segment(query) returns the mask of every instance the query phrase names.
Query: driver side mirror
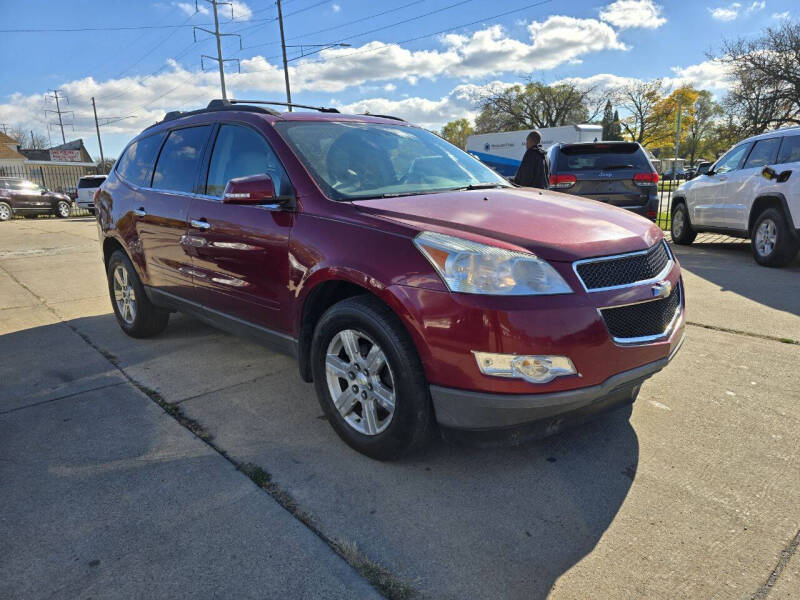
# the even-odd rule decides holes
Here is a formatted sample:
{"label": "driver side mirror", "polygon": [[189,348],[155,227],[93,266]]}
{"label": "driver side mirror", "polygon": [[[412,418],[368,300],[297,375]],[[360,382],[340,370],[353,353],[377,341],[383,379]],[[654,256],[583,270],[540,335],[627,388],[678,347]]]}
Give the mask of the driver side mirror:
{"label": "driver side mirror", "polygon": [[223,193],[222,202],[226,204],[253,205],[269,204],[273,203],[280,204],[287,204],[292,198],[280,197],[276,196],[275,186],[272,177],[266,174],[259,174],[250,176],[231,179],[227,184]]}

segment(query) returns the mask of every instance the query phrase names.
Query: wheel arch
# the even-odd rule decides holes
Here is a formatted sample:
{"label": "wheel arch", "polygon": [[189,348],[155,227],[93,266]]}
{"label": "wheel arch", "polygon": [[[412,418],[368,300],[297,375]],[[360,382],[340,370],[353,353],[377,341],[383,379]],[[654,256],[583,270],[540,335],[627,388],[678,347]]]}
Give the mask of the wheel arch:
{"label": "wheel arch", "polygon": [[681,203],[687,206],[688,210],[688,205],[685,194],[675,196],[673,193],[670,203],[670,215],[674,211],[676,206]]}
{"label": "wheel arch", "polygon": [[296,314],[297,323],[296,327],[298,344],[298,367],[303,380],[309,382],[313,380],[310,358],[311,344],[315,328],[324,312],[335,304],[347,298],[363,295],[369,295],[385,305],[396,317],[408,334],[419,355],[420,352],[420,342],[414,332],[406,323],[407,312],[401,301],[385,287],[377,284],[375,280],[367,276],[346,272],[339,272],[326,277],[321,277],[310,287],[301,300],[301,306]]}
{"label": "wheel arch", "polygon": [[781,211],[786,219],[791,232],[795,231],[791,215],[786,197],[781,192],[772,192],[758,196],[754,201],[751,206],[748,218],[748,228],[747,226],[748,235],[752,236],[752,231],[756,221],[761,213],[768,208],[776,208]]}

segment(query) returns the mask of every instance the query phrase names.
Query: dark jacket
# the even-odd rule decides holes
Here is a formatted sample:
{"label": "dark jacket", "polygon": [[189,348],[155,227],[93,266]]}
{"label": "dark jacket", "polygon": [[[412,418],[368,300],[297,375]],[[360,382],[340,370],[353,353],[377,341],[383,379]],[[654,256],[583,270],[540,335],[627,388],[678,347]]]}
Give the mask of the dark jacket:
{"label": "dark jacket", "polygon": [[514,179],[514,183],[521,186],[547,189],[549,180],[549,164],[545,151],[540,144],[527,150],[524,155],[520,166]]}

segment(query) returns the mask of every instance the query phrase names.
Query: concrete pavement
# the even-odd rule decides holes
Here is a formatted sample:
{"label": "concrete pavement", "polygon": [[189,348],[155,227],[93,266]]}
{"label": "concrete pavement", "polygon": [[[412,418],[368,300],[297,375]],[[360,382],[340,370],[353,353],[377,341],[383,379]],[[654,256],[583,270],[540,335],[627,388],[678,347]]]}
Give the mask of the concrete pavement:
{"label": "concrete pavement", "polygon": [[[179,553],[204,536],[176,526],[159,535],[155,523],[180,519],[179,511],[127,499],[157,496],[163,481],[177,476],[183,484],[167,486],[164,496],[205,516],[221,504],[226,528],[249,534],[229,512],[240,498],[263,498],[247,514],[261,516],[269,529],[276,503],[130,385],[151,389],[202,425],[231,460],[261,466],[280,490],[290,495],[322,538],[350,544],[423,596],[435,598],[677,598],[790,598],[796,592],[798,553],[790,548],[800,527],[800,414],[797,369],[800,347],[760,337],[800,339],[799,267],[779,271],[755,266],[749,254],[735,248],[699,246],[675,250],[684,266],[690,322],[740,331],[736,334],[690,325],[687,342],[673,364],[644,385],[629,422],[624,412],[522,448],[455,448],[438,441],[427,452],[396,464],[375,463],[341,444],[322,416],[311,386],[301,381],[291,360],[178,315],[163,335],[151,340],[133,340],[121,334],[111,313],[91,222],[41,220],[7,223],[0,230],[0,375],[11,391],[1,399],[0,435],[10,443],[0,442],[0,479],[10,475],[30,497],[76,480],[74,490],[103,488],[110,477],[121,502],[110,521],[154,522],[139,535],[130,527],[77,561],[87,573],[77,574],[42,551],[42,543],[64,558],[76,532],[59,542],[39,534],[66,518],[71,528],[114,529],[101,510],[117,504],[102,495],[96,511],[82,513],[68,492],[46,496],[46,514],[40,529],[27,533],[35,508],[25,511],[20,494],[8,501],[10,516],[0,526],[25,536],[13,549],[41,574],[64,580],[76,594],[101,595],[111,579],[92,579],[101,550],[108,556],[124,556],[133,542],[171,547],[179,578],[214,561],[212,548]],[[305,551],[308,535],[322,545],[318,586],[300,592],[355,595],[343,562],[305,526],[289,531],[279,519],[277,528],[295,540],[297,554]],[[283,570],[285,563],[206,523],[205,529],[219,536],[214,546],[221,562],[261,560],[261,568]],[[122,595],[136,595],[136,573],[162,572],[141,551],[113,573],[123,580]],[[249,570],[243,569],[241,588],[223,577],[213,589],[221,596],[246,596]],[[41,347],[58,357],[20,374],[18,359],[34,360]],[[54,446],[29,466],[14,457],[35,455],[46,439]],[[301,574],[289,570],[277,585],[296,585]],[[213,493],[201,498],[192,491],[208,479]],[[119,421],[136,423],[136,440],[127,437]],[[80,444],[78,465],[68,459],[70,444]],[[12,566],[0,551],[0,582]],[[113,399],[123,391],[136,401]],[[79,477],[95,478],[86,489]],[[154,489],[139,497],[139,485]]]}

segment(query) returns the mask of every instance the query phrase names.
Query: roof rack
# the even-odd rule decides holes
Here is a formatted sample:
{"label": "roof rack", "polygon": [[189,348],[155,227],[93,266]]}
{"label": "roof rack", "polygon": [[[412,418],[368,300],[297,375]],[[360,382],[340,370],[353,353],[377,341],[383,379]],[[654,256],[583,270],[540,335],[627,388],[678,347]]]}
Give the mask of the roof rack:
{"label": "roof rack", "polygon": [[163,119],[146,128],[149,129],[162,123],[184,117],[210,112],[233,110],[252,112],[277,116],[281,115],[276,111],[266,108],[254,106],[232,106],[231,103],[221,100],[212,100],[206,108],[189,111],[171,111],[166,113]]}
{"label": "roof rack", "polygon": [[389,119],[403,122],[407,122],[403,119],[395,116],[382,114],[366,113],[362,113],[362,116],[368,116]]}
{"label": "roof rack", "polygon": [[[312,106],[300,104],[275,101],[243,100],[227,100],[229,104],[273,105],[282,106],[304,108],[325,113],[339,113],[340,111],[336,108]],[[213,104],[226,102],[222,100],[214,100],[209,104],[209,108]]]}

